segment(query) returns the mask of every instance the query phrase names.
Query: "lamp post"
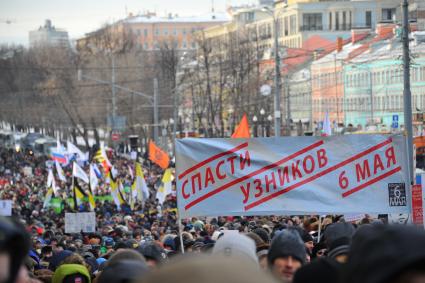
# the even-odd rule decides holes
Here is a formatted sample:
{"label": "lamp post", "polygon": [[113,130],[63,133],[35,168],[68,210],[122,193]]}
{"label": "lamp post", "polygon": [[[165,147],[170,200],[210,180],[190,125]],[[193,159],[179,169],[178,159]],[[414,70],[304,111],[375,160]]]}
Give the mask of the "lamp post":
{"label": "lamp post", "polygon": [[270,137],[270,131],[271,123],[273,119],[274,118],[270,115],[268,115],[267,119],[268,123],[267,121],[267,127],[266,136],[269,137]]}
{"label": "lamp post", "polygon": [[258,135],[258,127],[257,123],[258,119],[256,115],[253,116],[254,128],[254,137],[257,137]]}
{"label": "lamp post", "polygon": [[281,128],[281,120],[280,101],[281,87],[280,82],[281,78],[280,67],[279,44],[278,39],[278,22],[274,12],[267,7],[265,7],[261,10],[272,16],[273,20],[274,49],[275,68],[274,85],[275,83],[274,103],[274,118],[275,136],[278,137],[280,136]]}
{"label": "lamp post", "polygon": [[261,107],[260,114],[260,119],[261,117],[260,121],[261,131],[261,136],[264,137],[265,135],[265,131],[264,120],[265,110],[262,108]]}

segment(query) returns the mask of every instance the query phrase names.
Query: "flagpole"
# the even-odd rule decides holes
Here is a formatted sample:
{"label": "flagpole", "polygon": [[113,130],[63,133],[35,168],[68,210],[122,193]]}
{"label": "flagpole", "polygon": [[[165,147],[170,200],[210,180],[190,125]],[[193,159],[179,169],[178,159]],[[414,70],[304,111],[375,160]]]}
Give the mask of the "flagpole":
{"label": "flagpole", "polygon": [[74,184],[74,173],[72,176],[72,185],[71,189],[73,194],[74,206],[74,211],[78,211],[77,208],[76,198]]}
{"label": "flagpole", "polygon": [[183,238],[182,234],[183,230],[181,222],[182,219],[180,218],[180,214],[177,210],[178,214],[178,221],[179,233],[181,249],[182,254],[184,254],[185,253],[183,241]]}
{"label": "flagpole", "polygon": [[322,221],[322,217],[323,216],[319,215],[319,221],[318,234],[317,243],[321,242],[320,241],[321,235]]}

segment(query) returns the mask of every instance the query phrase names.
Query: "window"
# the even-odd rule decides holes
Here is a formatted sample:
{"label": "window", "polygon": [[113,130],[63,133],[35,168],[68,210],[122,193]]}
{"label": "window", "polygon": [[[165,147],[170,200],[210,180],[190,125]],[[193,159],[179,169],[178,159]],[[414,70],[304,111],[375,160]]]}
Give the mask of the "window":
{"label": "window", "polygon": [[335,29],[338,30],[339,30],[340,26],[339,28],[339,12],[335,12]]}
{"label": "window", "polygon": [[144,29],[144,36],[147,37],[148,35],[148,29]]}
{"label": "window", "polygon": [[163,32],[164,35],[168,35],[168,29],[164,29]]}
{"label": "window", "polygon": [[186,49],[187,47],[187,45],[186,41],[183,41],[182,46],[183,49]]}
{"label": "window", "polygon": [[178,29],[174,28],[173,33],[175,35],[177,35],[177,30]]}
{"label": "window", "polygon": [[366,27],[371,27],[372,25],[372,12],[370,11],[366,11],[365,13],[365,17]]}
{"label": "window", "polygon": [[322,14],[320,13],[305,13],[307,14],[303,14],[303,21],[302,30],[309,31],[322,30],[323,28],[322,18]]}
{"label": "window", "polygon": [[292,35],[297,33],[298,32],[296,26],[297,26],[296,23],[296,15],[291,15],[289,19],[290,27],[290,34]]}
{"label": "window", "polygon": [[396,9],[394,8],[383,8],[382,11],[382,21],[385,22],[391,22],[395,21]]}
{"label": "window", "polygon": [[139,28],[137,31],[137,35],[140,36],[141,36],[141,30]]}
{"label": "window", "polygon": [[148,43],[146,41],[144,44],[144,49],[148,49],[149,47]]}
{"label": "window", "polygon": [[284,20],[284,35],[287,36],[289,35],[289,26],[288,17],[285,17]]}
{"label": "window", "polygon": [[196,47],[196,42],[192,42],[191,45],[194,50]]}
{"label": "window", "polygon": [[333,29],[332,24],[332,12],[329,12],[329,30],[332,30]]}
{"label": "window", "polygon": [[344,10],[342,13],[342,30],[347,30],[347,22],[346,13]]}
{"label": "window", "polygon": [[160,32],[159,29],[156,29],[155,31],[155,35],[157,35],[158,36]]}
{"label": "window", "polygon": [[186,35],[186,29],[184,27],[182,31],[183,35]]}

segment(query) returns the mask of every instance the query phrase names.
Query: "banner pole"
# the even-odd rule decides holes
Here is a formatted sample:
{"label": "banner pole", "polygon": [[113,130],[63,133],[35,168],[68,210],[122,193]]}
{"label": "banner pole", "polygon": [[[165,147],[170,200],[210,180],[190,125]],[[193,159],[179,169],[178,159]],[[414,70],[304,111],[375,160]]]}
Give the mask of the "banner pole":
{"label": "banner pole", "polygon": [[181,222],[180,214],[179,213],[178,219],[179,235],[180,239],[181,251],[183,255],[185,252],[183,242],[183,238],[182,234],[183,230]]}
{"label": "banner pole", "polygon": [[318,234],[317,243],[319,243],[321,238],[321,234],[322,222],[322,217],[323,216],[319,215],[319,221]]}

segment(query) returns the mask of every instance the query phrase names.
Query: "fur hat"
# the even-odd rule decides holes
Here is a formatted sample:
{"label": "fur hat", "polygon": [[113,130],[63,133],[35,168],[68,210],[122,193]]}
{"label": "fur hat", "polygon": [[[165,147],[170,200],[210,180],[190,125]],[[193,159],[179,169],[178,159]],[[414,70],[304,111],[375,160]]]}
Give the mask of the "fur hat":
{"label": "fur hat", "polygon": [[302,263],[305,263],[306,259],[306,251],[302,240],[298,232],[294,230],[284,230],[276,233],[272,241],[270,249],[268,255],[268,261],[270,266],[272,266],[276,258],[282,257],[291,256],[298,260]]}

